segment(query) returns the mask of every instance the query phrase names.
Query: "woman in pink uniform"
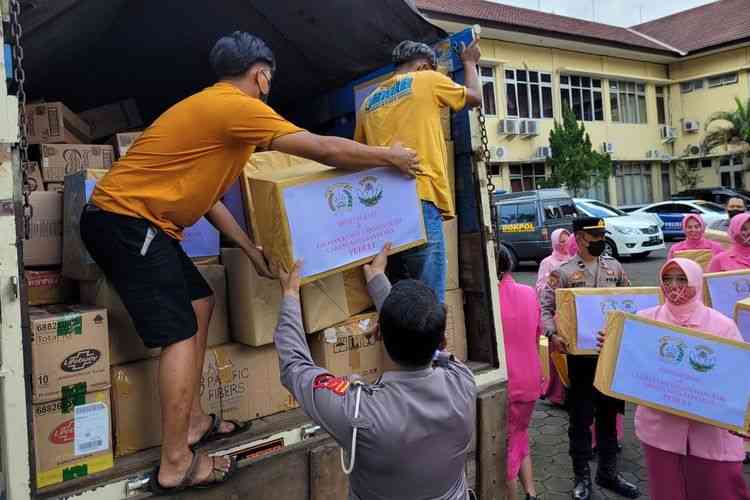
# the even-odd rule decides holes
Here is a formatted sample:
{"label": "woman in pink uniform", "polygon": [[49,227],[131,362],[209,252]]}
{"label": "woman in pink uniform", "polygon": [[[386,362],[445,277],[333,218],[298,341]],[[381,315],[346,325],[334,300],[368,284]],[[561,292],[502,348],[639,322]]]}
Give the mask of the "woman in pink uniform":
{"label": "woman in pink uniform", "polygon": [[750,213],[743,213],[732,218],[729,227],[728,234],[733,243],[729,249],[714,256],[709,265],[708,272],[718,272],[747,269],[750,268]]}
{"label": "woman in pink uniform", "polygon": [[[568,253],[568,242],[575,239],[570,237],[572,235],[567,229],[561,228],[552,232],[551,238],[553,253],[542,261],[540,264],[536,286],[536,291],[539,296],[547,283],[550,273],[558,269],[561,265],[569,260],[574,254]],[[551,359],[549,360],[549,379],[544,390],[544,395],[547,400],[557,405],[563,405],[565,401],[565,388]]]}
{"label": "woman in pink uniform", "polygon": [[[743,439],[723,429],[644,407],[637,407],[635,422],[636,435],[643,444],[648,472],[650,496],[654,500],[750,500],[750,492],[743,476],[742,461],[745,455]],[[698,264],[688,259],[675,258],[669,261],[661,270],[661,287],[666,300],[665,304],[639,312],[640,316],[674,325],[696,329],[712,335],[735,340],[743,340],[733,321],[703,304],[702,283],[703,272]]]}
{"label": "woman in pink uniform", "polygon": [[702,217],[697,214],[689,214],[683,219],[682,228],[686,235],[685,240],[672,246],[668,253],[667,260],[671,260],[675,257],[677,252],[693,250],[711,250],[714,256],[723,252],[723,248],[719,243],[709,240],[704,237],[706,227]]}
{"label": "woman in pink uniform", "polygon": [[536,493],[533,477],[528,431],[536,400],[540,397],[542,390],[542,372],[538,349],[541,330],[541,309],[534,289],[528,286],[516,283],[510,273],[510,259],[505,250],[498,250],[498,272],[500,276],[499,292],[504,341],[508,371],[507,444],[507,478],[508,500],[517,500],[517,485],[519,474],[527,500],[536,500]]}

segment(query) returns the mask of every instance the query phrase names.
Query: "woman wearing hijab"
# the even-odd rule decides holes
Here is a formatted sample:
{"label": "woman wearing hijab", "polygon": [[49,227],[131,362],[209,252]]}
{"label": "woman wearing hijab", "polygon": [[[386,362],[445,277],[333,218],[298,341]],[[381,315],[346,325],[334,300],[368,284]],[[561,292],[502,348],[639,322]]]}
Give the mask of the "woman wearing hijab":
{"label": "woman wearing hijab", "polygon": [[689,214],[683,220],[682,227],[686,236],[685,240],[672,246],[669,250],[667,260],[671,260],[676,257],[678,252],[694,250],[710,250],[714,256],[723,252],[723,248],[719,243],[709,240],[704,236],[706,228],[703,218],[697,214]]}
{"label": "woman wearing hijab", "polygon": [[[637,407],[635,421],[635,431],[644,448],[649,480],[649,489],[652,500],[750,500],[750,492],[743,476],[742,461],[745,455],[743,439],[723,429],[645,407]],[[678,326],[696,329],[711,335],[734,340],[743,340],[734,322],[717,311],[703,305],[703,272],[698,264],[688,259],[677,258],[668,261],[662,269],[660,275],[665,304],[639,312],[640,316]]]}
{"label": "woman wearing hijab", "polygon": [[746,269],[750,268],[750,213],[742,213],[732,218],[729,227],[728,234],[732,242],[732,246],[727,250],[715,256],[709,265],[708,273]]}
{"label": "woman wearing hijab", "polygon": [[568,250],[568,243],[571,238],[571,234],[568,229],[560,228],[553,231],[551,238],[552,248],[553,250],[551,255],[547,257],[540,263],[536,285],[537,294],[541,293],[547,283],[550,273],[558,269],[564,263],[571,259],[574,254],[570,254]]}
{"label": "woman wearing hijab", "polygon": [[504,342],[508,369],[507,446],[507,487],[509,500],[517,500],[517,485],[519,474],[526,500],[535,500],[536,496],[530,452],[528,431],[536,400],[540,397],[542,389],[542,372],[538,349],[541,330],[541,309],[534,289],[528,286],[516,283],[510,272],[510,258],[502,247],[498,252],[498,272],[500,276],[499,291]]}

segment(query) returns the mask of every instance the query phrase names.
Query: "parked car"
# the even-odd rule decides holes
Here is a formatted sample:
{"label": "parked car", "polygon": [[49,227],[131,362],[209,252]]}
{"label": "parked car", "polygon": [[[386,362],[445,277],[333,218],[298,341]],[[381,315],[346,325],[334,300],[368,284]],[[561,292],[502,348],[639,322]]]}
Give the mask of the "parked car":
{"label": "parked car", "polygon": [[542,189],[541,190],[502,194],[495,196],[494,208],[497,215],[497,233],[500,244],[506,248],[511,256],[513,269],[521,261],[534,261],[538,263],[552,252],[550,237],[552,232],[559,228],[572,229],[572,222],[577,213],[573,200],[563,189]]}
{"label": "parked car", "polygon": [[700,200],[712,202],[720,205],[725,206],[729,199],[735,197],[743,199],[748,206],[750,206],[750,192],[741,190],[723,187],[715,187],[711,188],[702,188],[687,190],[683,191],[672,196],[672,200],[676,201],[681,200]]}
{"label": "parked car", "polygon": [[619,209],[594,199],[583,199],[575,198],[574,202],[579,213],[586,216],[603,218],[606,226],[605,241],[605,253],[614,257],[630,256],[638,258],[646,258],[653,250],[665,249],[664,238],[658,218],[645,214],[629,214]]}
{"label": "parked car", "polygon": [[682,223],[685,215],[692,214],[698,214],[702,216],[707,226],[719,220],[723,220],[729,218],[723,206],[712,202],[701,200],[680,201],[674,200],[652,204],[635,211],[633,214],[641,213],[657,215],[664,223],[663,232],[666,237],[678,238],[685,237],[682,228]]}

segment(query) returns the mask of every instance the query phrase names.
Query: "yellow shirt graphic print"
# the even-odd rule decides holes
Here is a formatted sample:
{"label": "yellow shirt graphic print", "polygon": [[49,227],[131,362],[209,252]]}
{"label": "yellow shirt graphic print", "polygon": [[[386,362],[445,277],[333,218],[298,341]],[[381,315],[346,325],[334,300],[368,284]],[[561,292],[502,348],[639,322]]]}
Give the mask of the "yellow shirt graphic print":
{"label": "yellow shirt graphic print", "polygon": [[440,119],[440,109],[447,106],[457,112],[465,107],[467,88],[457,84],[447,77],[435,71],[421,71],[396,75],[384,81],[364,100],[358,113],[355,140],[374,146],[387,146],[399,142],[417,151],[423,172],[417,177],[417,187],[420,198],[435,204],[446,220],[455,217],[454,201],[451,194],[447,169],[447,152]]}

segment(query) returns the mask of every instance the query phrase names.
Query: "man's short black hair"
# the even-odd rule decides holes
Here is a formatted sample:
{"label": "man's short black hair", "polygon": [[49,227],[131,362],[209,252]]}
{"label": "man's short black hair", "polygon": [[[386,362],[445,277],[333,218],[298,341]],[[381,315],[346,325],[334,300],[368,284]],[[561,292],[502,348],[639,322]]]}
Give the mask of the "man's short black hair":
{"label": "man's short black hair", "polygon": [[421,282],[414,280],[402,280],[395,284],[380,311],[380,330],[386,350],[393,361],[405,367],[416,368],[429,365],[435,353],[444,341],[446,324],[446,309],[439,301],[434,291]]}
{"label": "man's short black hair", "polygon": [[275,71],[275,58],[272,50],[262,39],[247,32],[236,31],[231,34],[220,38],[213,47],[209,56],[211,67],[219,79],[234,77],[242,75],[256,63],[266,63]]}

